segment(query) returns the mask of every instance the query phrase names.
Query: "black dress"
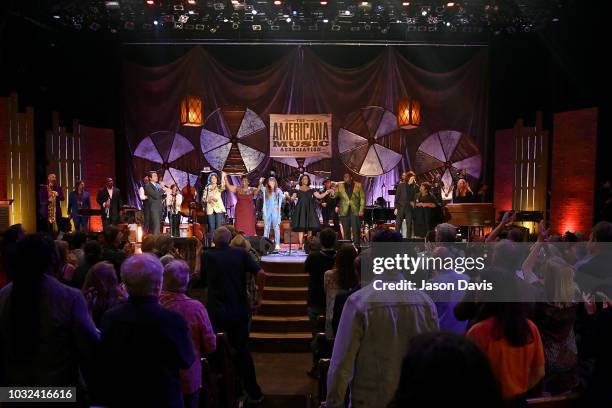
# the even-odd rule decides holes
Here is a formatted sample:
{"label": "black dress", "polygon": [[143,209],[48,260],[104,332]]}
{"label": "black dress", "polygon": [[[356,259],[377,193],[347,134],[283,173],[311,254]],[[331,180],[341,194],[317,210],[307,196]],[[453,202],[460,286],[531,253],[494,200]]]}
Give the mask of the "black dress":
{"label": "black dress", "polygon": [[296,191],[298,200],[293,211],[291,223],[292,231],[297,232],[315,231],[319,229],[320,226],[316,211],[316,202],[313,194],[315,190],[311,189],[304,191],[297,189]]}
{"label": "black dress", "polygon": [[[433,214],[436,208],[424,207],[419,207],[414,208],[415,219],[414,230],[414,235],[418,237],[425,237],[428,231],[432,229],[432,224]],[[428,193],[427,195],[423,196],[419,194],[416,195],[416,203],[432,203],[436,204],[436,199],[432,194]]]}

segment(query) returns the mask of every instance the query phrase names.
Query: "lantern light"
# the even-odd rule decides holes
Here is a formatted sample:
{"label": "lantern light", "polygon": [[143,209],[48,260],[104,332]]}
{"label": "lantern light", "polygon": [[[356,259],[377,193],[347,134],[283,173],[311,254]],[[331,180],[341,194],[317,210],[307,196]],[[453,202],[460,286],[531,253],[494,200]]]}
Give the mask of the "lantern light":
{"label": "lantern light", "polygon": [[191,126],[195,127],[203,125],[203,102],[201,98],[197,96],[189,95],[184,98],[181,103],[181,124],[184,126]]}
{"label": "lantern light", "polygon": [[398,110],[397,115],[398,122],[398,126],[404,129],[412,129],[421,126],[421,106],[420,102],[416,99],[412,98],[401,98],[398,102],[397,108]]}

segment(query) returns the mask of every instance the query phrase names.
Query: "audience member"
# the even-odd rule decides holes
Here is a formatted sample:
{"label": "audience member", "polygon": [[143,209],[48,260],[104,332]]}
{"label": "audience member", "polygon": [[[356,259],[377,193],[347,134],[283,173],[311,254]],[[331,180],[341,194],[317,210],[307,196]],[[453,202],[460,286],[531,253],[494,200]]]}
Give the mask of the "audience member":
{"label": "audience member", "polygon": [[102,317],[105,312],[115,306],[127,300],[127,294],[123,286],[119,284],[114,266],[109,262],[105,261],[101,261],[92,266],[86,274],[82,288],[82,290],[88,305],[89,311],[96,326],[100,327]]}
{"label": "audience member", "polygon": [[99,340],[99,335],[89,315],[84,297],[79,291],[62,284],[51,275],[55,248],[54,242],[48,237],[41,234],[28,235],[16,244],[14,280],[0,290],[0,385],[5,386],[20,386],[77,387],[77,401],[83,402],[85,387],[81,375],[81,369],[90,359]]}
{"label": "audience member", "polygon": [[[366,407],[371,408],[386,407],[391,401],[399,383],[402,361],[407,353],[409,340],[417,334],[439,330],[435,305],[424,292],[411,290],[399,291],[392,296],[387,293],[377,290],[370,284],[351,295],[345,303],[334,344],[327,380],[327,394],[326,407],[331,408],[339,408],[344,406],[347,387],[350,388],[350,404],[354,407]],[[380,242],[401,242],[403,237],[399,233],[383,230],[376,234]],[[386,271],[385,281],[400,281],[404,277],[398,272]]]}
{"label": "audience member", "polygon": [[3,287],[7,283],[13,280],[14,274],[14,266],[12,262],[14,259],[16,250],[17,242],[25,237],[26,233],[21,224],[14,224],[4,231],[2,235],[2,239],[0,245],[0,287]]}
{"label": "audience member", "polygon": [[352,244],[345,244],[340,247],[337,253],[335,260],[334,268],[325,272],[324,277],[324,288],[326,305],[325,320],[325,331],[327,339],[333,339],[334,335],[332,324],[335,298],[339,294],[347,292],[357,284],[357,279],[354,272],[354,261],[357,256],[357,252]]}
{"label": "audience member", "polygon": [[576,274],[576,281],[581,291],[593,294],[598,291],[603,290],[607,290],[606,288],[612,287],[612,273],[610,273],[610,265],[612,265],[612,243],[612,227],[612,223],[605,221],[601,221],[594,226],[589,244],[591,259],[581,265]]}
{"label": "audience member", "polygon": [[120,249],[121,234],[117,226],[109,225],[105,227],[103,234],[102,259],[113,264],[113,265],[118,272],[121,268],[121,265],[127,257],[126,253]]}
{"label": "audience member", "polygon": [[[259,306],[259,300],[262,294],[259,294],[255,275],[251,274],[247,274],[247,297],[250,310],[249,319],[250,320],[253,313],[255,313]],[[249,253],[255,262],[260,263],[261,256],[252,247],[249,241],[241,234],[239,233],[234,236],[230,242],[230,246],[242,248]]]}
{"label": "audience member", "polygon": [[[213,237],[214,247],[203,253],[201,265],[201,282],[207,289],[207,307],[215,332],[226,332],[230,343],[236,351],[236,359],[244,387],[249,397],[249,401],[255,403],[263,400],[263,394],[257,382],[254,364],[248,348],[250,310],[246,291],[247,283],[247,274],[255,274],[259,291],[263,295],[265,274],[245,249],[228,246],[232,238],[230,231],[223,226],[214,231]],[[259,298],[257,304],[262,303]]]}
{"label": "audience member", "polygon": [[81,290],[83,286],[86,276],[90,268],[102,260],[102,249],[100,244],[96,241],[89,241],[85,244],[84,251],[84,263],[77,267],[74,272],[73,277],[71,281],[67,283],[70,286]]}
{"label": "audience member", "polygon": [[68,242],[64,241],[57,240],[55,241],[56,255],[55,253],[56,259],[55,271],[54,276],[61,282],[67,284],[72,281],[74,276],[75,268],[72,264],[68,263],[69,247]]}
{"label": "audience member", "polygon": [[216,347],[216,335],[212,328],[206,309],[199,301],[189,298],[186,294],[189,283],[189,266],[185,261],[176,260],[165,265],[163,279],[163,290],[160,297],[160,302],[162,306],[179,314],[185,319],[190,333],[196,358],[190,368],[180,371],[180,376],[185,408],[199,408],[199,396],[202,385],[202,373],[200,360],[205,354],[213,352]]}
{"label": "audience member", "polygon": [[400,382],[390,408],[419,407],[459,407],[486,408],[503,407],[500,387],[494,376],[486,356],[471,342],[462,336],[451,333],[428,333],[418,335],[410,340],[407,354],[402,363]]}
{"label": "audience member", "polygon": [[103,371],[103,390],[101,394],[110,406],[143,407],[184,407],[183,395],[178,371],[190,368],[196,359],[194,348],[187,325],[183,317],[174,311],[168,310],[159,304],[159,297],[162,285],[163,269],[158,257],[148,254],[130,256],[122,265],[121,276],[129,294],[128,301],[109,310],[103,315],[101,327],[102,335],[101,359]]}
{"label": "audience member", "polygon": [[156,244],[157,242],[157,236],[152,234],[147,234],[143,239],[141,245],[141,249],[142,253],[146,253],[157,254]]}
{"label": "audience member", "polygon": [[75,231],[72,237],[72,245],[70,249],[70,257],[74,259],[76,263],[75,267],[82,265],[85,261],[84,251],[84,247],[87,241],[87,233],[80,231]]}
{"label": "audience member", "polygon": [[336,336],[342,312],[347,299],[355,292],[361,288],[361,255],[359,255],[355,258],[353,266],[355,279],[355,285],[350,289],[346,292],[340,293],[335,297],[334,304],[334,308],[332,320],[332,326],[334,337]]}

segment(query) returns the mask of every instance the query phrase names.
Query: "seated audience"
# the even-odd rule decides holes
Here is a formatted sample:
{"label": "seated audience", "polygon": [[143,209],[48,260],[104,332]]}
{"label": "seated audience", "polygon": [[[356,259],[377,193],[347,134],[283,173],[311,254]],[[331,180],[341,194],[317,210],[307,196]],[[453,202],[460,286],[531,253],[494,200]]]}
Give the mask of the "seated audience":
{"label": "seated audience", "polygon": [[[494,372],[501,386],[503,398],[507,400],[513,400],[520,399],[526,393],[537,385],[544,376],[545,363],[543,346],[539,331],[535,324],[527,318],[524,305],[517,302],[493,302],[486,304],[488,318],[475,324],[468,330],[467,335],[487,356]],[[509,298],[518,299],[518,283],[510,277],[492,282],[494,286],[504,285],[503,290]],[[501,274],[510,272],[496,271]]]}
{"label": "seated audience", "polygon": [[84,251],[84,262],[79,266],[75,269],[72,280],[66,284],[70,286],[81,290],[83,286],[87,273],[91,267],[101,261],[102,261],[102,248],[98,241],[89,241],[85,244]]}
{"label": "seated audience", "polygon": [[72,242],[70,250],[70,254],[69,258],[75,262],[75,268],[81,265],[85,262],[84,255],[84,247],[87,241],[87,234],[81,231],[75,231],[72,237]]}
{"label": "seated audience", "polygon": [[[458,288],[459,281],[469,281],[470,279],[468,275],[464,273],[458,273],[451,269],[449,270],[443,269],[439,271],[435,271],[435,275],[428,282],[438,284],[453,284],[455,289],[451,289],[442,291],[436,290],[427,291],[427,293],[435,304],[437,312],[440,330],[461,334],[465,333],[467,325],[467,321],[461,321],[456,318],[454,314],[454,308],[463,298],[466,291]],[[453,257],[451,250],[447,247],[439,246],[434,249],[431,256],[435,258],[437,257],[443,259]]]}
{"label": "seated audience", "polygon": [[353,267],[354,271],[355,279],[355,285],[351,289],[346,292],[340,293],[335,297],[334,303],[334,307],[332,321],[332,326],[334,337],[336,336],[342,312],[347,299],[355,292],[361,288],[361,255],[359,255],[355,258]]}
{"label": "seated audience", "polygon": [[156,244],[157,242],[157,236],[152,234],[148,234],[142,239],[141,248],[142,253],[146,253],[157,254]]}
{"label": "seated audience", "polygon": [[325,272],[324,279],[324,290],[326,298],[325,329],[326,337],[333,340],[334,334],[332,324],[334,309],[334,305],[335,299],[338,294],[345,293],[357,285],[357,279],[354,272],[354,261],[357,256],[357,252],[352,244],[344,244],[339,249],[335,259],[334,268]]}
{"label": "seated audience", "polygon": [[105,312],[115,306],[127,300],[128,296],[123,286],[119,284],[116,271],[111,263],[106,261],[101,261],[92,266],[86,274],[82,290],[88,305],[89,311],[96,326],[100,327],[102,317]]}
{"label": "seated audience", "polygon": [[459,335],[450,333],[425,333],[410,339],[407,355],[403,360],[399,384],[390,408],[418,407],[456,407],[489,408],[503,407],[500,387],[494,376],[486,356],[470,341]]}
{"label": "seated audience", "polygon": [[[326,407],[331,408],[339,408],[344,406],[347,387],[350,388],[350,403],[352,407],[365,407],[369,408],[386,407],[391,401],[398,387],[403,359],[407,355],[409,340],[417,334],[439,330],[435,306],[426,294],[420,291],[399,291],[393,297],[374,289],[372,285],[367,285],[350,296],[346,302],[340,321],[335,341],[327,379],[327,394]],[[402,242],[402,235],[385,229],[374,235],[379,242]],[[398,272],[386,271],[385,281],[399,281],[404,277]]]}
{"label": "seated audience", "polygon": [[99,341],[99,335],[89,315],[84,297],[79,291],[62,284],[51,275],[52,271],[55,246],[51,238],[41,234],[27,236],[17,243],[15,254],[14,280],[0,290],[0,385],[5,386],[20,386],[77,387],[77,401],[83,401],[85,387],[81,375],[81,369],[91,358],[96,345]]}
{"label": "seated audience", "polygon": [[104,228],[103,234],[102,255],[102,259],[113,264],[113,265],[118,272],[121,268],[121,265],[127,257],[127,255],[124,251],[120,249],[121,235],[119,230],[115,225],[110,225]]}
{"label": "seated audience", "polygon": [[[245,249],[228,246],[233,236],[226,227],[219,227],[213,234],[214,247],[204,252],[202,256],[200,281],[207,289],[207,307],[215,332],[225,332],[231,345],[236,351],[237,367],[247,394],[249,403],[257,403],[263,400],[263,394],[257,382],[253,359],[248,349],[249,329],[249,317],[250,311],[246,289],[247,285],[247,274],[252,274],[256,276],[259,293],[263,294],[265,274]],[[256,303],[261,305],[261,298]]]}
{"label": "seated audience", "polygon": [[200,360],[205,354],[213,352],[216,347],[216,335],[212,328],[206,309],[199,301],[189,298],[186,294],[189,283],[189,266],[185,261],[176,260],[169,263],[164,267],[163,288],[160,298],[160,302],[162,306],[179,314],[186,320],[191,336],[196,358],[190,368],[180,371],[180,376],[185,408],[197,408],[199,404],[199,396],[202,385],[202,373]]}
{"label": "seated audience", "polygon": [[102,335],[101,353],[103,390],[101,394],[109,406],[144,407],[169,407],[182,408],[184,404],[179,372],[192,366],[196,358],[193,345],[187,324],[182,316],[161,306],[159,300],[163,276],[163,268],[158,258],[149,254],[131,256],[122,265],[121,276],[129,294],[128,301],[109,310],[103,315],[101,327]]}
{"label": "seated audience", "polygon": [[65,241],[55,240],[56,254],[56,261],[55,272],[54,276],[61,282],[67,284],[73,280],[73,276],[75,271],[75,267],[72,264],[68,263],[69,247],[68,243]]}
{"label": "seated audience", "polygon": [[612,265],[612,245],[606,243],[612,242],[612,223],[605,221],[601,221],[594,226],[592,231],[591,238],[589,245],[591,255],[591,259],[581,265],[576,274],[576,281],[581,291],[593,294],[600,290],[606,290],[607,287],[612,287],[612,274],[610,271],[610,265]]}

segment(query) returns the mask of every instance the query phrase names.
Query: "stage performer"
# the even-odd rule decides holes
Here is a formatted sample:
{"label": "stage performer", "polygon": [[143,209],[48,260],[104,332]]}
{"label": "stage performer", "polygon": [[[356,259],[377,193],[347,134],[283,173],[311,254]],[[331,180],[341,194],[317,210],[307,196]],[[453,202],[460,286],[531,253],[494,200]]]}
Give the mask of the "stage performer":
{"label": "stage performer", "polygon": [[159,180],[158,172],[150,172],[149,179],[149,183],[144,186],[145,193],[149,204],[149,210],[148,233],[156,235],[161,233],[161,215],[165,208],[164,202],[165,204],[166,193],[162,184]]}
{"label": "stage performer", "polygon": [[264,237],[269,239],[270,230],[274,229],[274,240],[276,249],[280,249],[280,244],[281,240],[280,233],[281,211],[283,200],[283,193],[278,186],[276,178],[271,176],[268,180],[267,184],[263,192],[264,197],[262,211],[263,211],[264,231]]}
{"label": "stage performer", "polygon": [[424,238],[429,231],[433,229],[432,220],[432,216],[437,205],[435,197],[431,193],[431,184],[428,182],[422,182],[419,187],[419,191],[416,195],[415,202],[415,219],[414,232],[416,237]]}
{"label": "stage performer", "polygon": [[401,179],[396,188],[395,203],[395,208],[394,212],[396,217],[395,226],[397,232],[402,234],[402,224],[405,219],[406,225],[406,234],[403,234],[404,238],[412,236],[413,209],[415,205],[415,198],[417,190],[416,177],[415,173],[411,171],[407,172],[404,172]]}
{"label": "stage performer", "polygon": [[321,200],[321,212],[324,228],[328,228],[330,219],[333,223],[333,229],[338,233],[340,229],[339,224],[339,218],[337,212],[335,211],[338,201],[333,192],[332,187],[332,182],[329,178],[323,181],[323,188],[318,192],[322,195],[325,191],[332,190],[332,193],[329,194]]}
{"label": "stage performer", "polygon": [[464,178],[458,178],[457,185],[455,191],[453,195],[453,203],[470,203],[474,202],[474,195],[466,179]]}
{"label": "stage performer", "polygon": [[338,199],[337,211],[343,228],[344,239],[352,239],[355,245],[359,248],[361,235],[360,225],[363,215],[365,207],[365,193],[360,182],[354,182],[352,177],[349,173],[345,173],[342,182],[336,184],[337,191],[336,196]]}
{"label": "stage performer", "polygon": [[206,210],[208,230],[209,237],[211,237],[215,230],[224,224],[224,216],[226,211],[221,194],[226,189],[224,178],[226,173],[222,173],[221,183],[219,186],[219,180],[216,173],[209,173],[206,186],[203,191],[202,196],[202,204],[206,206]]}
{"label": "stage performer", "polygon": [[256,216],[255,211],[254,198],[260,194],[265,178],[260,177],[258,186],[255,188],[249,186],[249,180],[247,175],[241,176],[240,186],[231,185],[227,179],[227,175],[224,174],[226,189],[235,194],[237,202],[235,207],[234,224],[235,230],[242,231],[245,236],[256,236]]}
{"label": "stage performer", "polygon": [[144,219],[143,226],[144,233],[148,233],[148,226],[150,214],[150,209],[149,202],[146,195],[145,190],[145,186],[150,182],[148,175],[143,178],[142,186],[139,189],[138,194],[139,192],[139,197],[142,203],[143,209],[143,215]]}
{"label": "stage performer", "polygon": [[298,232],[298,241],[299,247],[303,249],[304,243],[304,233],[307,233],[309,237],[313,231],[318,231],[320,227],[320,223],[316,211],[316,203],[315,199],[323,199],[329,195],[333,194],[333,190],[329,189],[322,194],[310,187],[311,181],[309,176],[305,174],[299,178],[297,189],[292,195],[293,201],[297,200],[293,213],[291,223],[292,231]]}
{"label": "stage performer", "polygon": [[99,190],[96,199],[97,202],[100,206],[102,213],[102,222],[104,228],[110,225],[117,225],[120,220],[120,213],[122,205],[122,201],[120,191],[118,188],[114,187],[114,180],[111,178],[106,178],[106,185]]}
{"label": "stage performer", "polygon": [[90,195],[85,189],[85,184],[83,180],[78,180],[74,190],[69,194],[68,205],[68,216],[72,218],[74,225],[76,231],[88,232],[89,217],[85,216],[79,215],[79,210],[84,209],[91,209]]}
{"label": "stage performer", "polygon": [[180,210],[182,202],[183,197],[178,191],[176,184],[172,184],[167,194],[166,199],[167,214],[170,226],[170,235],[173,237],[179,237],[180,235],[179,230],[181,217]]}
{"label": "stage performer", "polygon": [[41,220],[39,227],[39,229],[49,232],[55,238],[60,230],[58,226],[62,218],[61,203],[65,198],[62,187],[57,184],[57,176],[53,173],[49,173],[47,180],[47,184],[40,185],[39,190],[39,198],[40,206],[39,213]]}

